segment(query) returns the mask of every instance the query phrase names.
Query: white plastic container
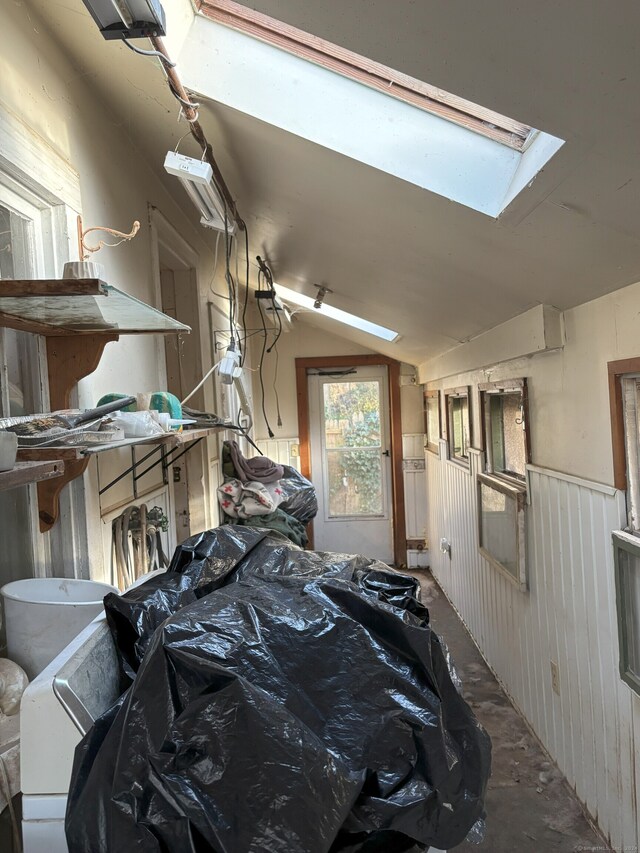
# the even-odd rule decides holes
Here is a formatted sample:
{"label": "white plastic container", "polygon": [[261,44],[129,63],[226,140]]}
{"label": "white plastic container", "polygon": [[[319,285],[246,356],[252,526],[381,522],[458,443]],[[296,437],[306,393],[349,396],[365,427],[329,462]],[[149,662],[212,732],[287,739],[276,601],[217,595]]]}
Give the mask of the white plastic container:
{"label": "white plastic container", "polygon": [[17,456],[18,442],[17,437],[14,433],[5,431],[0,431],[0,472],[13,470]]}
{"label": "white plastic container", "polygon": [[36,578],[11,582],[0,589],[3,599],[7,641],[7,657],[20,665],[32,680],[103,610],[103,597],[110,592],[119,592],[116,588],[108,584],[93,581],[61,578]]}

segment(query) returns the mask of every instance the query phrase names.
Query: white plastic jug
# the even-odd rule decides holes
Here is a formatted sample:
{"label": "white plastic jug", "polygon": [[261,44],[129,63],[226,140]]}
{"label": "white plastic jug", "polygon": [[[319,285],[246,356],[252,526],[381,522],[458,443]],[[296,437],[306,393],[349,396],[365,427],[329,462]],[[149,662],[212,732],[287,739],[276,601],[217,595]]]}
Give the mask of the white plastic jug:
{"label": "white plastic jug", "polygon": [[110,592],[119,592],[116,588],[108,584],[93,581],[61,578],[35,578],[11,582],[0,589],[3,598],[7,641],[7,657],[19,664],[32,681],[103,609],[103,597]]}

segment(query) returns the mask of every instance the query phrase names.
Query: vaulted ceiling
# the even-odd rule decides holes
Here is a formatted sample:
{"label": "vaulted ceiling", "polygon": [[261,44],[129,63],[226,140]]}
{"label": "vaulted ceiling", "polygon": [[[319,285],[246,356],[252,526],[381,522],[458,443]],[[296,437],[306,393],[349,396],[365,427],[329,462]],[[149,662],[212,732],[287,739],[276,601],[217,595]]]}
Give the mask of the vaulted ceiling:
{"label": "vaulted ceiling", "polygon": [[[497,221],[216,101],[205,102],[201,116],[252,236],[252,254],[259,252],[271,260],[277,282],[312,294],[315,281],[330,286],[334,305],[400,331],[397,344],[369,344],[404,361],[419,363],[542,302],[565,309],[640,279],[640,66],[637,49],[640,6],[631,0],[611,4],[572,0],[525,3],[518,0],[435,0],[426,4],[412,0],[254,0],[246,5],[568,141],[505,218]],[[123,119],[131,135],[156,166],[161,181],[163,155],[183,132],[158,68],[119,45],[103,42],[80,0],[28,0],[79,67]]]}

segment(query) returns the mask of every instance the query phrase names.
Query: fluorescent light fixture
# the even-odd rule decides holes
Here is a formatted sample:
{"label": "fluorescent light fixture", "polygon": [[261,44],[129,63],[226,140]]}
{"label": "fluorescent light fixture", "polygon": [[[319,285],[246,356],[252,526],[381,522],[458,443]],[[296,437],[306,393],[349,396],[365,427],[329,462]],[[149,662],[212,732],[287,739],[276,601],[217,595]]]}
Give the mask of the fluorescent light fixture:
{"label": "fluorescent light fixture", "polygon": [[[323,302],[318,310],[320,314],[347,325],[358,330],[375,336],[388,342],[395,342],[399,337],[399,333],[349,313]],[[286,302],[290,302],[313,311],[315,299],[275,283],[275,288],[279,296]]]}
{"label": "fluorescent light fixture", "polygon": [[85,5],[91,14],[105,39],[138,38],[147,37],[151,35],[162,36],[166,35],[166,20],[164,10],[159,0],[84,0]]}
{"label": "fluorescent light fixture", "polygon": [[[214,185],[212,168],[209,163],[179,154],[173,151],[169,151],[166,156],[164,166],[167,172],[178,177],[184,188],[201,215],[201,225],[225,232],[225,204]],[[234,220],[227,215],[227,229],[230,235],[235,232],[236,225]]]}

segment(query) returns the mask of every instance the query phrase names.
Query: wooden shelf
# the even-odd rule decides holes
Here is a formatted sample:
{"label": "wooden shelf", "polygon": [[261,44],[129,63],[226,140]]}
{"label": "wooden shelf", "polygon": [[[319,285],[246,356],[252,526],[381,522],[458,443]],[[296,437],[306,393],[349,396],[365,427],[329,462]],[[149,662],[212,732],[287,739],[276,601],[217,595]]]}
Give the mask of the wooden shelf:
{"label": "wooden shelf", "polygon": [[0,326],[44,336],[46,340],[50,402],[52,410],[69,408],[71,391],[77,382],[94,371],[98,365],[106,344],[119,339],[121,334],[146,334],[189,333],[191,329],[156,309],[98,279],[36,279],[32,280],[0,280]]}
{"label": "wooden shelf", "polygon": [[55,338],[79,335],[109,335],[159,333],[189,333],[191,329],[173,318],[128,294],[98,279],[44,279],[40,280],[0,280],[0,325]]}
{"label": "wooden shelf", "polygon": [[54,478],[61,478],[65,470],[65,463],[57,458],[53,460],[33,461],[18,461],[12,471],[0,472],[0,491],[6,490]]}
{"label": "wooden shelf", "polygon": [[[91,457],[97,454],[122,448],[156,444],[164,444],[174,448],[200,440],[227,427],[223,425],[218,427],[201,428],[180,432],[174,431],[160,435],[141,438],[127,439],[123,441],[107,444],[83,447],[57,446],[18,448],[18,463],[62,468],[59,474],[48,474],[56,479],[49,482],[39,482],[38,487],[38,499],[40,526],[41,532],[45,532],[53,527],[59,517],[59,496],[65,485],[83,474],[87,467]],[[45,478],[34,478],[32,481]]]}

